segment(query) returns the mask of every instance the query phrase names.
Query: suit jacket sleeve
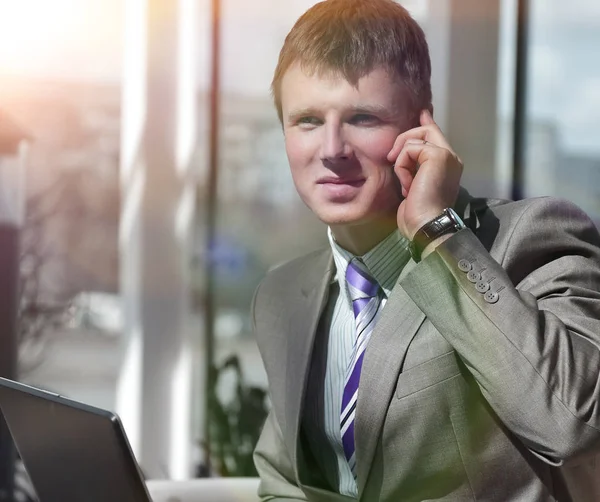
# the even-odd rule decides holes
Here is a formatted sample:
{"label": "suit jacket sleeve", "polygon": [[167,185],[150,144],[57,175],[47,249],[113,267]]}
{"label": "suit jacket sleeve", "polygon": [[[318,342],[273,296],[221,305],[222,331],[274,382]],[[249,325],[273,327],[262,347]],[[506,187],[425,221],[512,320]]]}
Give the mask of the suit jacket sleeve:
{"label": "suit jacket sleeve", "polygon": [[[498,236],[489,246],[490,252],[470,230],[462,230],[443,243],[400,282],[403,287],[437,329],[455,349],[476,381],[483,395],[503,423],[535,454],[551,464],[560,465],[567,459],[600,445],[600,239],[594,225],[584,213],[572,204],[544,197],[521,205],[522,209],[500,224]],[[473,274],[467,274],[467,261]],[[491,288],[483,294],[486,282]]]}

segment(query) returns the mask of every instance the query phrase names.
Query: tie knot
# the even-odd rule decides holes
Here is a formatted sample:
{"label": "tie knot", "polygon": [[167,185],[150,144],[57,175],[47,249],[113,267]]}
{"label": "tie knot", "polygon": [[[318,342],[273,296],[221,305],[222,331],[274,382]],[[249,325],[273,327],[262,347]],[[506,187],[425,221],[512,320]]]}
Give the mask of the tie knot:
{"label": "tie knot", "polygon": [[366,299],[376,297],[378,294],[380,287],[376,280],[370,275],[364,264],[357,259],[353,259],[347,267],[346,276],[350,297],[353,302],[360,299]]}

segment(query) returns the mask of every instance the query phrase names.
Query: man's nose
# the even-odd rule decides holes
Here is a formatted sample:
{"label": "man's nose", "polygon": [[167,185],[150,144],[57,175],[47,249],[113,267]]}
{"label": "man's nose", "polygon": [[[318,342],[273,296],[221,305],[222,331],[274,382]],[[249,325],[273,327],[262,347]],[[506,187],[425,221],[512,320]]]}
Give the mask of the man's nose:
{"label": "man's nose", "polygon": [[352,150],[350,145],[345,137],[344,132],[341,126],[337,124],[327,124],[324,128],[321,146],[321,160],[333,161],[346,159],[351,156]]}

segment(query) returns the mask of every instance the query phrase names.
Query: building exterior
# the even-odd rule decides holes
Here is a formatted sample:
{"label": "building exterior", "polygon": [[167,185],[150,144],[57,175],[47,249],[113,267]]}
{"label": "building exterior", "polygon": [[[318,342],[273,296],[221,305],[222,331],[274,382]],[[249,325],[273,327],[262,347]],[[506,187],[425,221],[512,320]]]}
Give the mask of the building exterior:
{"label": "building exterior", "polygon": [[19,292],[20,238],[25,216],[25,174],[30,136],[7,113],[0,109],[0,376],[11,378],[16,377],[16,364],[18,331],[17,320],[19,305]]}
{"label": "building exterior", "polygon": [[[0,109],[0,376],[15,379],[17,372],[17,363],[19,292],[20,236],[25,214],[25,171],[27,159],[27,151],[30,137],[7,113]],[[8,501],[14,485],[14,447],[6,424],[2,421],[0,425],[0,502]]]}

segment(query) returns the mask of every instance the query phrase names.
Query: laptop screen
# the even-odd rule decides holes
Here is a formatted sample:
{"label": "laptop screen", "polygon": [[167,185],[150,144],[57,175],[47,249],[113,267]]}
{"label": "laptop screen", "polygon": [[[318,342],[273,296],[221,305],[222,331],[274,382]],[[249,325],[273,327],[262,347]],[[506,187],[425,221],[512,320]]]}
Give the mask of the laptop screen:
{"label": "laptop screen", "polygon": [[150,502],[150,498],[118,417],[113,413],[76,402],[60,396],[5,379],[0,379],[0,406],[14,441],[39,498],[40,502],[62,502],[67,501],[104,502],[109,501]]}

